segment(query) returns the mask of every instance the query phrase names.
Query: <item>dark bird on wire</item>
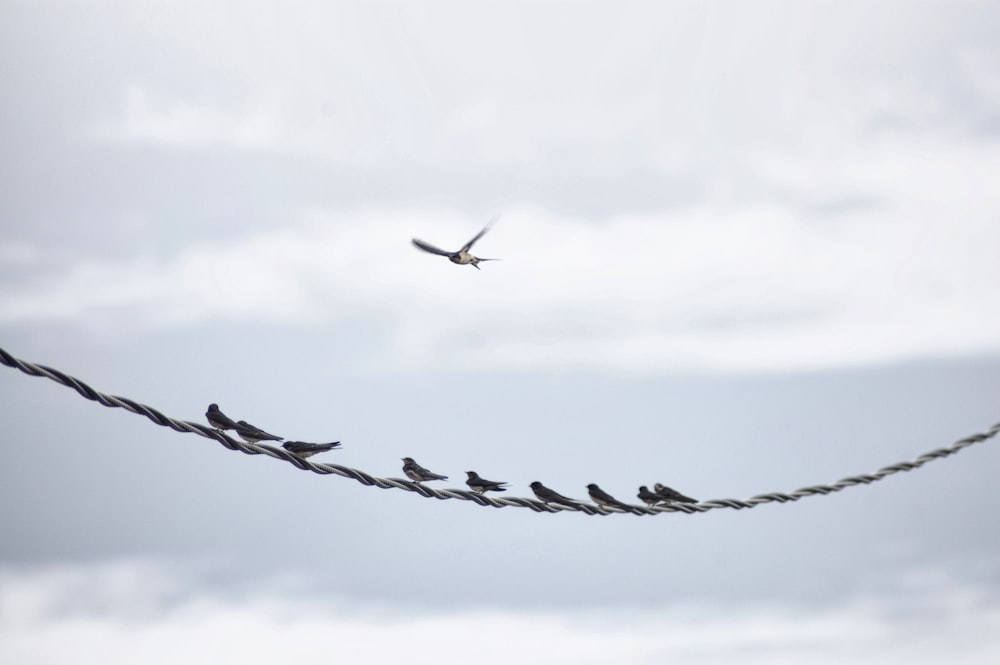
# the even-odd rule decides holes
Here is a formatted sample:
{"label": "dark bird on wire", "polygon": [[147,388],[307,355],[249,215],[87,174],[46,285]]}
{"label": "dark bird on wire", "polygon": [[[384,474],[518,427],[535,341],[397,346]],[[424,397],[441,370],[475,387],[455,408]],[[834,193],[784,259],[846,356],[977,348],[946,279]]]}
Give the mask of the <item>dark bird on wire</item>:
{"label": "dark bird on wire", "polygon": [[587,486],[589,495],[592,501],[596,504],[603,507],[615,507],[632,511],[633,507],[615,498],[600,488],[597,484],[592,483]]}
{"label": "dark bird on wire", "polygon": [[481,494],[487,491],[493,491],[502,492],[507,490],[503,487],[509,483],[506,482],[492,481],[481,478],[475,471],[466,471],[468,478],[466,483],[472,490]]}
{"label": "dark bird on wire", "polygon": [[280,441],[284,438],[269,433],[245,421],[237,421],[235,429],[237,434],[248,443],[256,443],[260,441]]}
{"label": "dark bird on wire", "polygon": [[301,458],[307,458],[311,456],[341,447],[340,441],[325,443],[314,443],[298,441],[289,441],[282,444],[285,449]]}
{"label": "dark bird on wire", "polygon": [[220,410],[217,404],[211,403],[205,415],[207,420],[212,427],[221,431],[226,430],[232,430],[237,428],[237,424]]}
{"label": "dark bird on wire", "polygon": [[497,219],[495,216],[481,231],[457,251],[452,252],[443,250],[417,238],[412,239],[413,245],[424,251],[434,254],[447,257],[451,262],[461,265],[471,265],[478,270],[479,269],[478,263],[484,261],[500,260],[477,257],[469,253],[474,244],[490,229]]}
{"label": "dark bird on wire", "polygon": [[650,492],[647,486],[640,486],[638,494],[637,493],[638,498],[650,506],[654,506],[663,501],[663,498],[652,492]]}
{"label": "dark bird on wire", "polygon": [[530,487],[539,500],[546,504],[553,503],[562,505],[575,507],[580,505],[580,502],[566,497],[543,485],[541,482],[535,481],[530,484]]}
{"label": "dark bird on wire", "polygon": [[674,502],[687,503],[698,503],[697,500],[686,496],[666,486],[659,483],[654,484],[654,493],[658,496],[665,502],[670,503]]}
{"label": "dark bird on wire", "polygon": [[438,480],[447,480],[448,476],[437,474],[432,472],[416,463],[413,458],[405,457],[401,460],[405,462],[402,468],[407,477],[416,482],[420,482]]}

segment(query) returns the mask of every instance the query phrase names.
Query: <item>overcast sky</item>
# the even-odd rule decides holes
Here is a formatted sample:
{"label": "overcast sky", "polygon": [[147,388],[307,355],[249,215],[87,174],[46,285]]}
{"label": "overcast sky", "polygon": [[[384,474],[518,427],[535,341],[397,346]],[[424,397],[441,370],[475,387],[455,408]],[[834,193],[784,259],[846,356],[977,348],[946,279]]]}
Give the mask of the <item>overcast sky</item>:
{"label": "overcast sky", "polygon": [[[0,348],[184,419],[201,420],[208,404],[292,439],[343,441],[343,449],[318,458],[398,478],[403,455],[451,477],[437,487],[461,487],[467,468],[510,483],[509,496],[528,496],[534,479],[580,499],[591,481],[631,502],[639,485],[662,482],[703,500],[794,490],[913,458],[1000,421],[1000,45],[1000,7],[988,2],[481,2],[80,2],[0,2]],[[993,511],[1000,451],[995,441],[870,486],[789,504],[695,515],[593,517],[486,508],[310,474],[98,406],[49,381],[0,371],[5,460],[0,474],[0,661],[27,662],[329,661],[331,648],[375,662],[449,662],[483,648],[479,662],[845,662],[981,663],[1000,658],[1000,534]],[[494,259],[478,271],[413,249],[412,236],[455,250],[498,215],[474,253]]]}

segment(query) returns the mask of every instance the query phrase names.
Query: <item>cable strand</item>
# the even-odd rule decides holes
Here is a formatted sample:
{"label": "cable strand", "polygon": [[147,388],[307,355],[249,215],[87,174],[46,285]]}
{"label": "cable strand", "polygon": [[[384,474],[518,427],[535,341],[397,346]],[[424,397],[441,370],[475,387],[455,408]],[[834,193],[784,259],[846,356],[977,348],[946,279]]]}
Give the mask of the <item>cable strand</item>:
{"label": "cable strand", "polygon": [[829,484],[804,487],[788,493],[774,492],[754,496],[747,500],[731,499],[715,499],[692,504],[674,503],[649,507],[629,504],[628,508],[604,507],[583,503],[569,505],[545,503],[535,499],[520,497],[495,498],[460,488],[436,489],[407,479],[378,477],[361,470],[337,464],[312,462],[277,446],[249,443],[230,437],[224,432],[203,424],[171,418],[154,408],[124,397],[103,394],[82,381],[53,368],[20,360],[0,347],[0,363],[31,376],[49,379],[73,390],[83,397],[109,408],[119,408],[144,417],[156,424],[181,433],[191,433],[213,440],[229,449],[251,455],[263,455],[290,463],[299,469],[323,475],[333,475],[353,480],[365,486],[408,491],[424,497],[442,500],[454,499],[472,502],[480,506],[498,508],[510,507],[527,508],[537,513],[571,511],[592,515],[628,514],[653,515],[664,513],[697,514],[719,509],[743,510],[768,503],[790,503],[806,497],[826,495],[859,485],[867,485],[895,474],[920,468],[927,463],[951,456],[970,446],[992,439],[1000,432],[1000,422],[985,431],[967,436],[948,446],[927,452],[910,461],[904,461],[883,467],[872,473],[849,476]]}

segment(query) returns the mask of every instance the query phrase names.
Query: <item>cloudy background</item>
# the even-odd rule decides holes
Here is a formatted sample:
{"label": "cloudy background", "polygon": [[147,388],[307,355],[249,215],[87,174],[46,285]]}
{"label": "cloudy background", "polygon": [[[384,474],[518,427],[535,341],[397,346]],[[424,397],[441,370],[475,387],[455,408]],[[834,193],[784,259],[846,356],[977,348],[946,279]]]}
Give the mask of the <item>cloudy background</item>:
{"label": "cloudy background", "polygon": [[[466,468],[511,483],[511,495],[525,496],[533,479],[580,498],[591,481],[631,501],[639,484],[665,483],[701,499],[749,496],[831,481],[919,455],[1000,421],[1000,45],[1000,7],[988,2],[695,3],[441,2],[81,2],[0,2],[0,347],[184,419],[200,420],[208,403],[293,439],[344,441],[327,460],[394,477],[405,454],[461,483]],[[0,472],[0,661],[26,663],[322,662],[362,654],[368,662],[454,662],[480,650],[478,662],[765,663],[980,663],[1000,659],[1000,534],[994,512],[1000,450],[992,442],[872,486],[750,511],[644,517],[496,510],[308,474],[96,405],[53,383],[2,370],[3,463]],[[411,236],[456,249],[494,215],[501,216],[476,253],[503,259],[476,271],[412,249]]]}

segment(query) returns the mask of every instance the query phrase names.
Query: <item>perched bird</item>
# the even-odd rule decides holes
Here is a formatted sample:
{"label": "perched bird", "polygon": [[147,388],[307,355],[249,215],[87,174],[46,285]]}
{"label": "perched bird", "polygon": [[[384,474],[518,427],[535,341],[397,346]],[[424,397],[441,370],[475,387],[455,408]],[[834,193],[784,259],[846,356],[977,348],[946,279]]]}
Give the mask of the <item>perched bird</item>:
{"label": "perched bird", "polygon": [[633,507],[613,497],[600,488],[597,484],[592,483],[587,485],[589,495],[592,501],[596,504],[603,507],[615,507],[632,511]]}
{"label": "perched bird", "polygon": [[405,457],[401,460],[405,462],[402,468],[407,477],[416,482],[439,480],[447,480],[448,476],[437,474],[432,472],[416,463],[413,458]]}
{"label": "perched bird", "polygon": [[245,421],[237,421],[235,428],[237,434],[247,442],[252,443],[256,443],[260,441],[280,441],[284,438],[269,433],[257,427],[252,425]]}
{"label": "perched bird", "polygon": [[238,425],[220,410],[217,404],[211,403],[205,415],[207,420],[211,426],[220,431],[236,429]]}
{"label": "perched bird", "polygon": [[466,483],[472,490],[481,494],[487,491],[495,491],[499,492],[506,491],[504,486],[508,483],[504,482],[492,481],[481,478],[475,471],[466,471],[468,478]]}
{"label": "perched bird", "polygon": [[289,441],[282,444],[285,449],[301,458],[305,458],[337,448],[342,447],[339,441],[324,443],[313,443],[298,441]]}
{"label": "perched bird", "polygon": [[638,498],[650,506],[654,506],[663,501],[663,498],[652,492],[650,492],[647,486],[639,486]]}
{"label": "perched bird", "polygon": [[654,493],[658,496],[665,502],[669,503],[673,502],[690,503],[698,503],[697,500],[686,496],[666,486],[659,483],[654,484]]}
{"label": "perched bird", "polygon": [[446,257],[453,263],[461,265],[471,265],[478,270],[479,269],[478,263],[484,261],[499,260],[497,259],[490,259],[473,256],[469,252],[475,243],[490,229],[497,218],[495,216],[483,229],[460,249],[454,252],[445,251],[416,238],[412,238],[413,245],[424,251]]}
{"label": "perched bird", "polygon": [[552,503],[569,506],[579,506],[580,502],[566,497],[543,485],[541,482],[535,481],[530,484],[531,489],[539,500],[546,504]]}

